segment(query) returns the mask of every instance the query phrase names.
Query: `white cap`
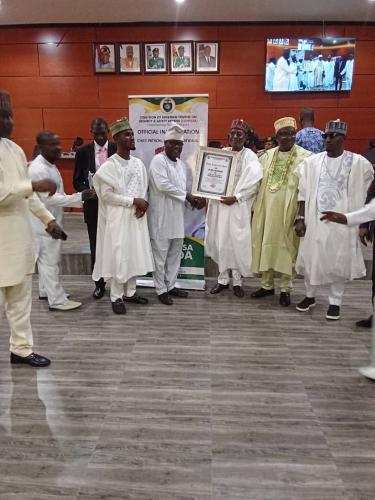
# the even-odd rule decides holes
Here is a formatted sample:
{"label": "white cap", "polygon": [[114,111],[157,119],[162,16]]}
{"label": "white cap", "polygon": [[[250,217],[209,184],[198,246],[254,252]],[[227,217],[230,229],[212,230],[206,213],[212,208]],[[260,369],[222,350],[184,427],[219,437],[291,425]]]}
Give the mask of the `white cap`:
{"label": "white cap", "polygon": [[165,134],[164,141],[171,140],[183,141],[183,134],[184,130],[180,125],[175,122],[171,122],[171,123]]}

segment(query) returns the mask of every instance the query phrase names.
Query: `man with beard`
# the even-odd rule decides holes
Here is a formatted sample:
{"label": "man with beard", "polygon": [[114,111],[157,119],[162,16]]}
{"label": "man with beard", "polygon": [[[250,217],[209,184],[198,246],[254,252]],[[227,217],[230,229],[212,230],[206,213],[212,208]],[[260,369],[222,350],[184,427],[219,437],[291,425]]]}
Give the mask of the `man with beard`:
{"label": "man with beard", "polygon": [[252,237],[253,251],[252,264],[253,272],[262,272],[261,289],[251,293],[253,298],[260,298],[270,295],[274,295],[274,272],[280,272],[280,306],[290,306],[290,294],[293,284],[293,278],[294,266],[297,255],[299,242],[294,230],[294,224],[298,209],[298,179],[294,172],[303,159],[312,154],[295,144],[296,132],[296,120],[292,117],[285,117],[276,121],[274,125],[278,147],[268,150],[260,159],[263,169],[263,177],[259,192],[254,207],[254,214],[252,226]]}

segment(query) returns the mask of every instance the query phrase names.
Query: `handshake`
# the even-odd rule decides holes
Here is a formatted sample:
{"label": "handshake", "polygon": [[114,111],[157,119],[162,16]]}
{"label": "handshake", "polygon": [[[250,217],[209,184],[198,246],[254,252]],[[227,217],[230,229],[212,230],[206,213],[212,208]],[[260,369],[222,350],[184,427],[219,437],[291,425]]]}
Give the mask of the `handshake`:
{"label": "handshake", "polygon": [[194,196],[190,193],[187,193],[186,198],[186,199],[190,204],[193,209],[195,208],[198,209],[202,209],[205,207],[206,203],[206,199],[201,197]]}

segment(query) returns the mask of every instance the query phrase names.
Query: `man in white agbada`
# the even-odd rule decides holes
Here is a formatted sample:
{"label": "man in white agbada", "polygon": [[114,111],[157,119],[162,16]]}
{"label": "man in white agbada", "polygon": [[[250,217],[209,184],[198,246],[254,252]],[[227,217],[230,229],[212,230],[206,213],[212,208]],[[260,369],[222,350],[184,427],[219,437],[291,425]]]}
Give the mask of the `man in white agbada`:
{"label": "man in white agbada", "polygon": [[171,296],[184,298],[188,296],[188,292],[175,287],[178,271],[180,265],[182,248],[184,236],[184,210],[186,201],[196,208],[203,208],[205,201],[193,196],[186,190],[186,166],[180,159],[183,146],[183,128],[176,123],[172,122],[166,133],[164,140],[165,151],[154,156],[151,162],[149,172],[149,202],[148,219],[151,242],[155,265],[153,276],[156,293],[160,302],[166,305],[172,305],[173,301]]}
{"label": "man in white agbada", "polygon": [[282,56],[277,60],[273,83],[273,91],[288,91],[289,89],[290,76],[293,74],[296,75],[296,69],[295,64],[291,65],[289,61],[290,54],[290,50],[285,49]]}
{"label": "man in white agbada", "polygon": [[327,57],[327,59],[323,61],[324,71],[324,77],[323,84],[325,88],[328,88],[334,85],[334,61],[331,56],[330,53]]}
{"label": "man in white agbada", "polygon": [[295,227],[298,236],[305,236],[300,245],[296,265],[296,271],[304,276],[306,292],[306,297],[295,307],[300,311],[306,311],[315,306],[315,297],[316,287],[322,285],[330,285],[329,306],[326,316],[327,320],[338,320],[340,316],[340,309],[346,281],[365,276],[365,268],[359,241],[357,228],[349,228],[320,221],[321,213],[327,211],[350,212],[361,208],[365,201],[367,189],[373,178],[373,167],[364,157],[344,150],[347,127],[346,123],[336,120],[327,123],[324,135],[326,151],[305,159],[297,170],[299,181],[299,199],[300,205]]}
{"label": "man in white agbada", "polygon": [[[29,175],[32,181],[37,181],[43,179],[51,179],[57,186],[56,192],[52,197],[45,193],[39,193],[39,198],[50,211],[61,227],[63,222],[64,207],[82,207],[82,199],[85,193],[77,193],[70,195],[65,195],[63,181],[55,162],[60,158],[62,150],[59,137],[51,131],[42,131],[37,136],[36,141],[40,149],[40,153],[29,165]],[[75,309],[81,306],[81,303],[69,300],[59,278],[59,264],[61,257],[61,240],[52,239],[45,231],[45,226],[37,217],[33,216],[32,223],[34,244],[37,258],[39,285],[39,298],[48,300],[50,309],[55,309],[64,311]]]}
{"label": "man in white agbada", "polygon": [[319,87],[323,86],[324,70],[324,64],[322,55],[319,55],[317,61],[315,62],[314,73],[314,85],[315,87]]}
{"label": "man in white agbada", "polygon": [[148,182],[146,168],[141,160],[131,155],[130,151],[135,150],[134,133],[127,118],[120,118],[109,127],[117,147],[117,153],[111,156],[97,171],[93,178],[93,183],[99,202],[96,260],[93,272],[93,280],[97,281],[102,277],[106,280],[110,280],[110,294],[113,312],[117,314],[126,314],[125,303],[147,304],[149,300],[136,294],[136,277],[154,270],[147,220],[144,216],[148,208],[147,195]]}
{"label": "man in white agbada", "polygon": [[352,86],[353,75],[354,69],[354,58],[353,54],[349,54],[345,67],[342,73],[345,77],[346,81],[346,90],[350,90]]}
{"label": "man in white agbada", "polygon": [[228,136],[230,147],[225,149],[238,152],[239,157],[235,175],[233,196],[223,197],[220,201],[209,200],[206,223],[205,253],[213,259],[218,265],[220,274],[216,285],[211,289],[210,294],[216,294],[229,287],[230,277],[229,273],[232,272],[233,292],[238,297],[244,297],[244,292],[242,285],[242,277],[251,276],[251,206],[258,189],[260,181],[263,176],[263,170],[256,155],[249,149],[243,148],[248,136],[248,127],[244,120],[237,119],[232,122]]}
{"label": "man in white agbada", "polygon": [[39,218],[52,238],[61,238],[64,233],[54,219],[53,215],[47,210],[34,193],[39,192],[45,192],[53,195],[56,190],[56,184],[48,178],[32,182],[28,176],[26,158],[21,148],[9,139],[12,133],[13,125],[13,116],[9,94],[4,91],[0,91],[0,271],[0,304],[4,307],[10,330],[10,360],[12,364],[27,364],[34,367],[47,367],[50,363],[50,359],[33,352],[33,337],[30,319],[32,300],[32,276],[35,266],[35,256],[33,246],[30,216],[32,214]]}

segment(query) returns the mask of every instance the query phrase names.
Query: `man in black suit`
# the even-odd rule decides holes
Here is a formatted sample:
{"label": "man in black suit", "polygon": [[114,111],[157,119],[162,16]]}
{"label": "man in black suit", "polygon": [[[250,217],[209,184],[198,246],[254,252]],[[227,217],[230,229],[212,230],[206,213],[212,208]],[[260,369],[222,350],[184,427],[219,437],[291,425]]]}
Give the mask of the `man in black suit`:
{"label": "man in black suit", "polygon": [[211,46],[209,45],[205,45],[203,49],[204,50],[200,52],[199,57],[199,66],[202,67],[216,67],[216,57],[211,56]]}
{"label": "man in black suit", "polygon": [[335,89],[337,90],[341,90],[342,88],[342,84],[343,76],[342,72],[344,69],[346,65],[346,59],[345,59],[340,56],[336,58],[334,69]]}
{"label": "man in black suit", "polygon": [[[83,146],[76,151],[74,176],[73,181],[74,188],[79,192],[88,189],[92,189],[92,177],[101,165],[105,161],[116,152],[116,146],[113,142],[108,142],[108,136],[109,128],[107,122],[102,118],[96,118],[92,121],[90,130],[94,140],[92,143]],[[84,219],[87,227],[90,244],[91,264],[93,269],[95,262],[97,226],[98,214],[98,201],[95,197],[84,202]],[[95,282],[96,286],[92,296],[96,299],[103,298],[105,291],[105,283],[103,277],[100,280]]]}

